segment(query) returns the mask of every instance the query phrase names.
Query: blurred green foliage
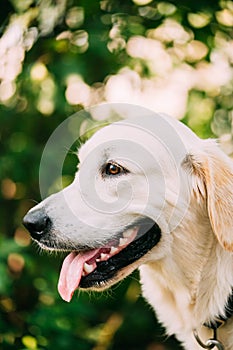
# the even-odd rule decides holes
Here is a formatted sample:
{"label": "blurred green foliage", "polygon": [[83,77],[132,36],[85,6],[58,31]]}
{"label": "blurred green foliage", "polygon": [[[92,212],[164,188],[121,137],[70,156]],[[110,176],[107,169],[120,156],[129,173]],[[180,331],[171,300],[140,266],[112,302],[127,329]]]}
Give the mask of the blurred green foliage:
{"label": "blurred green foliage", "polygon": [[[111,76],[116,76],[124,66],[135,72],[143,81],[157,79],[160,73],[154,70],[149,59],[130,53],[128,44],[132,38],[149,38],[154,35],[162,43],[164,52],[173,54],[172,68],[181,63],[195,70],[214,61],[212,53],[220,48],[231,68],[233,58],[229,51],[232,47],[233,1],[190,1],[108,0],[99,1],[83,0],[56,1],[48,0],[2,0],[0,16],[2,36],[0,42],[0,182],[1,189],[0,210],[0,347],[5,350],[12,349],[55,349],[59,350],[70,349],[88,350],[121,349],[133,350],[180,349],[174,338],[167,339],[163,330],[156,322],[154,314],[141,297],[137,272],[110,291],[99,294],[89,294],[81,293],[69,304],[64,303],[58,295],[56,288],[62,258],[38,253],[38,249],[30,243],[29,237],[21,224],[22,217],[36,201],[40,201],[38,177],[40,158],[45,144],[53,130],[66,118],[89,104],[107,100],[106,91]],[[219,83],[189,88],[183,115],[184,121],[203,137],[215,135],[222,137],[227,153],[232,154],[232,74],[227,69],[225,80]],[[161,27],[168,19],[180,25],[189,35],[188,41],[182,44],[173,39],[163,41],[154,30]],[[70,181],[74,173],[77,161],[74,155],[69,153],[64,168],[64,181]],[[194,59],[195,51],[183,54],[194,38],[203,54]],[[74,94],[71,86],[77,86]],[[181,80],[178,84],[188,83]]]}

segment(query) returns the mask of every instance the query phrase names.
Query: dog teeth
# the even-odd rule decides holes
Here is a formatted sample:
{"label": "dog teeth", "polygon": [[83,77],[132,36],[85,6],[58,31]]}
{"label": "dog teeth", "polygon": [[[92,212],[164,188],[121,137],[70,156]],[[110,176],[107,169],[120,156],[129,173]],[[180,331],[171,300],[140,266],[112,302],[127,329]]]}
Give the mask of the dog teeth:
{"label": "dog teeth", "polygon": [[108,256],[108,254],[103,253],[102,252],[100,256],[101,260],[106,260],[106,259]]}
{"label": "dog teeth", "polygon": [[120,238],[119,242],[119,246],[124,246],[128,243],[128,239],[124,238]]}
{"label": "dog teeth", "polygon": [[111,255],[115,254],[118,250],[118,248],[112,246],[110,251],[110,255]]}
{"label": "dog teeth", "polygon": [[86,263],[84,263],[84,265],[83,270],[88,274],[92,272],[92,270],[93,272],[95,268],[94,264],[92,265],[90,265]]}

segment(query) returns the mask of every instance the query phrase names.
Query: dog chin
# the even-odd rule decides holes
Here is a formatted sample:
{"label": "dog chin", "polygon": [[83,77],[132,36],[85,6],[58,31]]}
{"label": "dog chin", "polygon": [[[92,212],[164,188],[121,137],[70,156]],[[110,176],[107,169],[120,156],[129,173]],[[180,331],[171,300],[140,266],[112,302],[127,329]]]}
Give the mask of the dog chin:
{"label": "dog chin", "polygon": [[128,276],[142,264],[144,259],[142,258],[124,268],[119,271],[111,278],[109,278],[105,280],[99,280],[95,282],[93,280],[89,285],[89,287],[85,280],[83,284],[83,277],[79,286],[80,290],[87,290],[100,292],[110,288],[111,287],[121,281]]}

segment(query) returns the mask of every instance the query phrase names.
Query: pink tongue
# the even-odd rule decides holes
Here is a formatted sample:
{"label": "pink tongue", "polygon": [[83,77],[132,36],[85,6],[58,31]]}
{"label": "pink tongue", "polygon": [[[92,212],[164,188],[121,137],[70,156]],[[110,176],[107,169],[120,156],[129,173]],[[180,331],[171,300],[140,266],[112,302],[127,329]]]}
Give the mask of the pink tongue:
{"label": "pink tongue", "polygon": [[74,291],[78,288],[82,275],[84,263],[88,261],[95,256],[98,255],[99,249],[95,249],[90,251],[77,254],[77,253],[73,252],[68,255],[64,260],[60,274],[58,285],[58,290],[61,296],[65,301],[70,302],[74,293]]}

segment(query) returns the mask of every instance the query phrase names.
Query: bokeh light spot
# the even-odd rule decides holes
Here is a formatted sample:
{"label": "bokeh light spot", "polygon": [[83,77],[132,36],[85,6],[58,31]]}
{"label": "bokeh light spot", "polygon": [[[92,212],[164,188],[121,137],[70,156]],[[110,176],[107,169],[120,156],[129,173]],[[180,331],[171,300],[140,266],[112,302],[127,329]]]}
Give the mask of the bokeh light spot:
{"label": "bokeh light spot", "polygon": [[31,69],[30,74],[32,80],[37,81],[39,82],[44,80],[47,76],[48,75],[48,71],[45,65],[41,62],[36,62]]}
{"label": "bokeh light spot", "polygon": [[211,15],[207,13],[201,12],[199,13],[188,13],[188,20],[192,27],[197,28],[202,28],[208,25],[211,19]]}
{"label": "bokeh light spot", "polygon": [[152,2],[154,0],[133,0],[133,2],[137,5],[141,6],[146,5]]}
{"label": "bokeh light spot", "polygon": [[23,270],[25,263],[25,261],[23,257],[19,254],[15,253],[10,253],[8,257],[8,266],[11,272],[12,271],[14,273],[19,273]]}
{"label": "bokeh light spot", "polygon": [[17,187],[16,188],[16,183],[11,180],[12,179],[7,178],[5,179],[3,179],[1,185],[1,190],[2,194],[5,199],[13,199],[16,193]]}
{"label": "bokeh light spot", "polygon": [[69,10],[66,15],[66,23],[69,27],[73,29],[78,27],[83,24],[84,20],[84,9],[81,7],[75,6],[77,7],[73,7],[70,9]]}
{"label": "bokeh light spot", "polygon": [[23,229],[19,227],[18,227],[15,232],[14,235],[14,239],[17,244],[18,245],[24,247],[30,245],[31,241],[30,235],[26,232],[27,231]]}

